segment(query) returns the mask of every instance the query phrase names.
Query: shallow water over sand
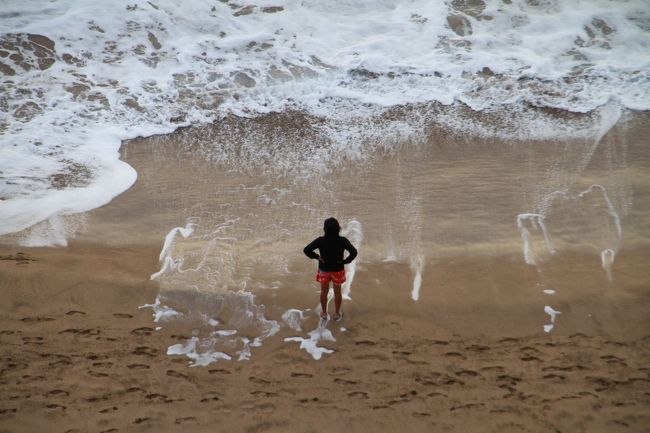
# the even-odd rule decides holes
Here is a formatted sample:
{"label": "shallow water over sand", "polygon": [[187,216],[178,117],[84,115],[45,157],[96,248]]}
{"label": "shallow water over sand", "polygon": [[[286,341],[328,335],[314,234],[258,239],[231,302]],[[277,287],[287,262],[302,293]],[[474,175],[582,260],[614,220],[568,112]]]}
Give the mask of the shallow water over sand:
{"label": "shallow water over sand", "polygon": [[[125,144],[122,157],[140,173],[134,188],[103,208],[88,214],[78,240],[112,244],[161,244],[161,268],[153,277],[160,285],[161,299],[184,315],[180,315],[197,338],[171,351],[182,352],[194,343],[208,353],[216,350],[247,360],[251,348],[272,340],[282,345],[281,336],[302,334],[316,328],[317,283],[312,280],[316,265],[302,255],[302,247],[319,234],[325,217],[337,216],[344,232],[359,249],[359,258],[348,270],[346,322],[364,321],[364,316],[377,314],[422,322],[422,330],[438,326],[456,332],[489,336],[593,331],[632,336],[638,332],[647,303],[642,287],[649,280],[645,266],[650,238],[648,205],[650,152],[642,139],[650,129],[647,116],[636,116],[615,126],[599,139],[546,142],[509,142],[453,137],[433,130],[423,141],[394,144],[364,160],[346,160],[313,174],[266,164],[212,163],[200,146],[207,134],[189,129],[177,134],[132,141]],[[303,332],[294,331],[280,317],[292,307],[302,311]],[[245,120],[241,130],[255,127],[254,121]],[[344,333],[333,327],[335,339]]]}

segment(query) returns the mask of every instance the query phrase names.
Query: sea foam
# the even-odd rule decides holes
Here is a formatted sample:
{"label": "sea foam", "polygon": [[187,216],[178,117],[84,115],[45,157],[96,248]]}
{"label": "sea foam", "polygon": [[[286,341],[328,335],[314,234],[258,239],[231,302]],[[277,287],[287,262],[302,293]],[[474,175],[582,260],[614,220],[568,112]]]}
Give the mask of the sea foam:
{"label": "sea foam", "polygon": [[[0,234],[18,232],[46,219],[63,217],[99,207],[132,185],[137,173],[118,159],[121,140],[170,132],[181,126],[220,122],[227,116],[250,116],[296,109],[322,120],[317,126],[322,141],[317,160],[350,156],[361,158],[387,142],[424,134],[426,122],[435,121],[446,127],[470,133],[527,138],[597,136],[600,123],[583,128],[527,109],[532,106],[586,113],[612,105],[636,111],[650,108],[650,75],[646,48],[650,45],[650,19],[646,1],[577,0],[570,2],[491,1],[463,2],[334,1],[218,2],[158,0],[123,3],[77,0],[40,1],[26,0],[3,5],[0,68],[4,78],[0,85]],[[406,118],[389,120],[381,115],[402,106],[448,105],[449,110],[427,114],[426,109]],[[41,238],[40,244],[64,244],[60,239]],[[487,113],[490,121],[475,120],[476,112]]]}

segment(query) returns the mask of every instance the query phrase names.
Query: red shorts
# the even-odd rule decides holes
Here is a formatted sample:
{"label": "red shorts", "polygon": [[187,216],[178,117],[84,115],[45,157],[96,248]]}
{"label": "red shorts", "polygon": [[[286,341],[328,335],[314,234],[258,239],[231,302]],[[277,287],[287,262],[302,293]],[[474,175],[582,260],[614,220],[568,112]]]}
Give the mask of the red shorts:
{"label": "red shorts", "polygon": [[319,269],[316,276],[316,280],[321,283],[329,283],[331,280],[334,284],[339,285],[343,284],[346,280],[345,270],[338,271],[332,272],[323,271]]}

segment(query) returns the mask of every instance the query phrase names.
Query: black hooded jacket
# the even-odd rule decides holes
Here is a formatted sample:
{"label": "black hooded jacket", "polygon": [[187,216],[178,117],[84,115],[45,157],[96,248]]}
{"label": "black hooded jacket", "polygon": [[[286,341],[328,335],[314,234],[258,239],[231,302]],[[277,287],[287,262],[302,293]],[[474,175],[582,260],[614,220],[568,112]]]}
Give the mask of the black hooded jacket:
{"label": "black hooded jacket", "polygon": [[[319,269],[328,272],[336,272],[344,269],[344,265],[352,262],[357,257],[357,251],[347,238],[337,235],[333,236],[322,236],[316,239],[306,246],[303,251],[310,259],[319,259]],[[345,249],[349,254],[345,259],[343,258]],[[320,256],[313,251],[317,249],[320,251]]]}

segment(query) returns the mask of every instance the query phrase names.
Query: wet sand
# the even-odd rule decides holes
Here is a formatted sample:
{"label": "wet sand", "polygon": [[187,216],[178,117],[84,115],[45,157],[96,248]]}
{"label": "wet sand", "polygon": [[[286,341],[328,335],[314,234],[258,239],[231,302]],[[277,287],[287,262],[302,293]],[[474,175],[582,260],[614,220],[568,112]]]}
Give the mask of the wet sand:
{"label": "wet sand", "polygon": [[[314,183],[286,175],[238,171],[194,157],[177,136],[126,143],[124,157],[139,172],[138,184],[108,205],[87,215],[86,228],[65,248],[28,248],[5,242],[0,248],[0,286],[4,297],[0,310],[0,432],[219,431],[237,432],[340,431],[650,432],[650,307],[649,152],[643,141],[650,124],[643,116],[630,128],[613,130],[581,168],[584,153],[556,152],[564,146],[528,142],[522,151],[497,142],[431,138],[432,146],[413,146],[366,161],[334,167]],[[344,322],[328,324],[337,342],[320,342],[335,352],[317,361],[287,337],[306,334],[284,327],[252,352],[250,361],[220,361],[204,367],[189,367],[187,357],[166,355],[168,346],[188,341],[194,331],[192,323],[154,323],[151,309],[137,309],[159,296],[190,293],[173,279],[149,280],[160,268],[158,257],[168,230],[196,217],[201,236],[176,246],[189,257],[203,247],[213,226],[235,218],[228,230],[239,242],[213,250],[212,255],[227,254],[234,264],[229,270],[206,268],[235,287],[245,280],[269,319],[280,321],[287,308],[311,309],[302,325],[306,332],[316,327],[317,282],[313,281],[313,264],[301,256],[301,247],[318,234],[322,218],[332,213],[345,223],[353,219],[363,224],[363,240]],[[622,238],[617,240],[602,200],[571,210],[566,204],[551,210],[547,221],[557,252],[550,255],[539,232],[530,232],[535,265],[526,264],[516,218],[556,185],[568,185],[574,196],[596,182],[605,185],[622,219]],[[611,246],[618,247],[610,279],[601,264],[600,251]],[[543,310],[548,304],[560,313],[550,334],[542,330],[551,318]],[[423,282],[414,300],[415,276]]]}

